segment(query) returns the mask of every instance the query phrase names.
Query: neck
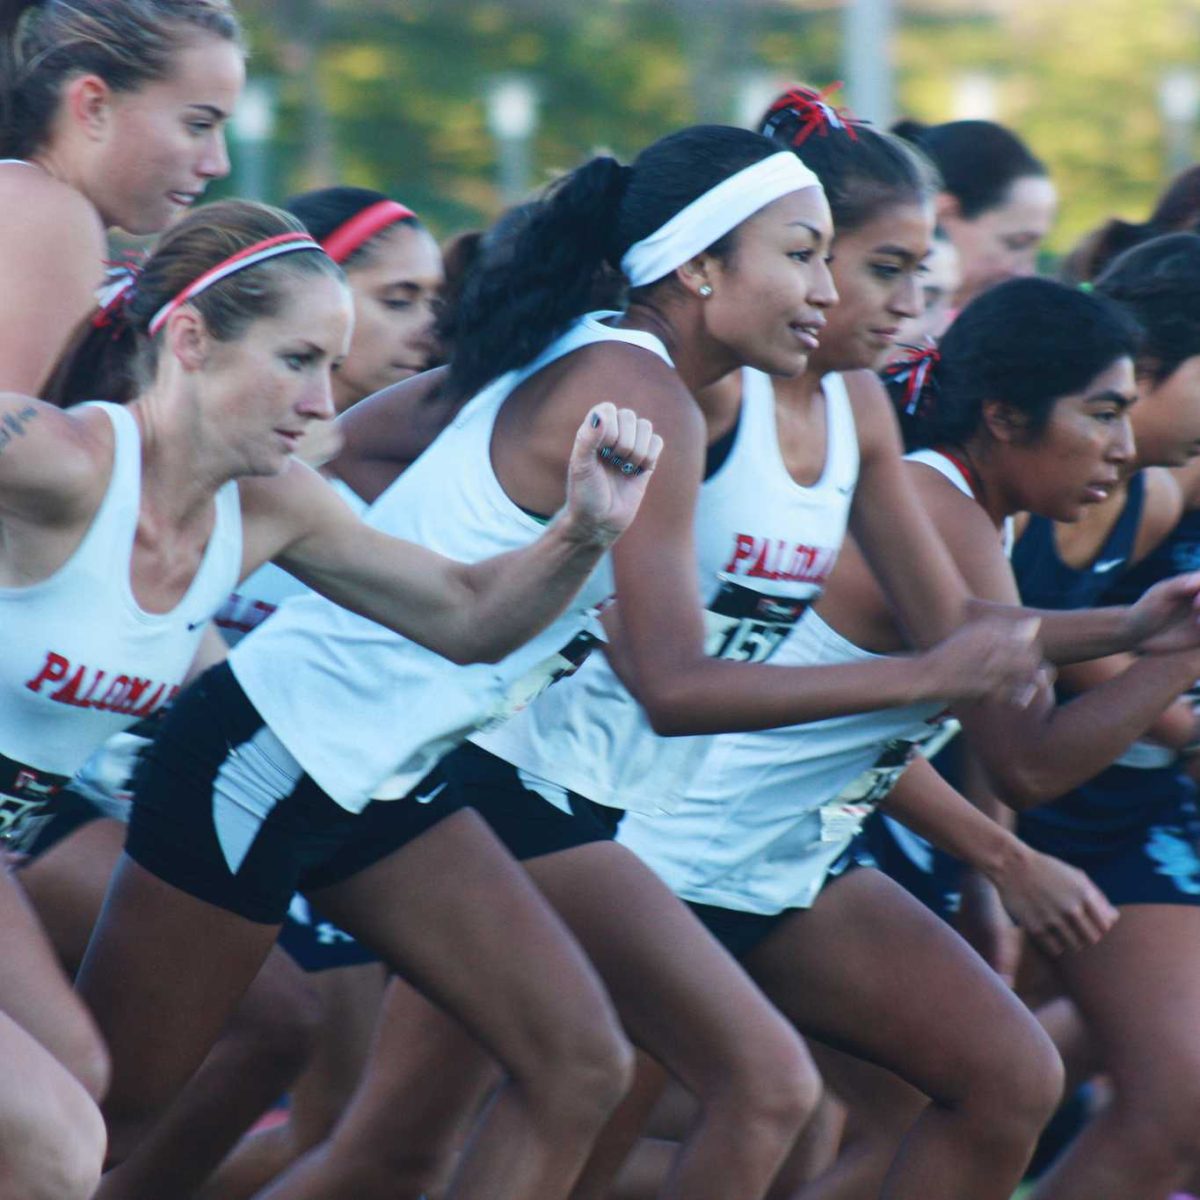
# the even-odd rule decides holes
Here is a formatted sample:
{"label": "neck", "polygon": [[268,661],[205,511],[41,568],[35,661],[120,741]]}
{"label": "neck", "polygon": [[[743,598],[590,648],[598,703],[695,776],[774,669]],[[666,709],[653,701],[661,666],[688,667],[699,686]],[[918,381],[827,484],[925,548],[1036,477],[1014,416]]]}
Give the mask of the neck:
{"label": "neck", "polygon": [[699,310],[679,304],[660,304],[642,302],[632,304],[619,323],[624,327],[652,333],[663,342],[684,385],[694,394],[734,371],[740,365],[728,349],[713,342],[703,328]]}
{"label": "neck", "polygon": [[961,444],[936,447],[943,450],[962,464],[977,501],[985,510],[997,528],[1002,526],[1005,519],[1022,510],[1024,506],[1005,485],[1003,475],[992,448],[975,438]]}
{"label": "neck", "polygon": [[154,386],[138,396],[128,407],[138,424],[141,437],[143,506],[170,527],[182,529],[194,522],[205,519],[215,493],[229,480],[237,477],[240,472],[226,450],[208,436],[196,405],[174,399],[167,389]]}

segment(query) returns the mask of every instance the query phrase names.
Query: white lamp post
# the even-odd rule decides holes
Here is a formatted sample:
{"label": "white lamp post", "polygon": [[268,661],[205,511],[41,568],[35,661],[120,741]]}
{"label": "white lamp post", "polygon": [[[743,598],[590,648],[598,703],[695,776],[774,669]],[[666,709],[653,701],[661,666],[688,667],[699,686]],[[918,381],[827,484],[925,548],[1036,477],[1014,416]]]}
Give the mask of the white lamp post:
{"label": "white lamp post", "polygon": [[259,77],[247,82],[231,124],[231,135],[238,145],[238,188],[241,195],[249,199],[263,200],[267,198],[271,141],[276,125],[276,90],[274,84]]}
{"label": "white lamp post", "polygon": [[529,188],[531,176],[531,143],[538,124],[538,94],[534,83],[525,75],[511,74],[495,78],[488,89],[486,99],[488,127],[496,143],[499,190],[504,204],[512,204],[523,198]]}

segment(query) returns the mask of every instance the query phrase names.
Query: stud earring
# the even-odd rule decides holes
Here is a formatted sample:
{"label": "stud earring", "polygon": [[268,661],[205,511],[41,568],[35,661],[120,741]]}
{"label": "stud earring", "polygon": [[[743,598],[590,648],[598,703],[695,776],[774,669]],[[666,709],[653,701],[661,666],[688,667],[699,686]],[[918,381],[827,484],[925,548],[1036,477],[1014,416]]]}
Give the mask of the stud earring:
{"label": "stud earring", "polygon": [[705,283],[698,288],[698,292],[701,297],[706,299],[712,296],[713,292],[712,285]]}

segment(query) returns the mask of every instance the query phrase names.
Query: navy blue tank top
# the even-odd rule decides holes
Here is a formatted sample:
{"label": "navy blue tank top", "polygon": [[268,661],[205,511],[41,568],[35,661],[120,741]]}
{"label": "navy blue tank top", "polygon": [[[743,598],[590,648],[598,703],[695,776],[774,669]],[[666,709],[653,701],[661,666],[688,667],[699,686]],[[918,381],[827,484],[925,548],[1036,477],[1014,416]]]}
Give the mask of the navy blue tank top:
{"label": "navy blue tank top", "polygon": [[[1060,799],[1022,813],[1017,826],[1020,836],[1036,849],[1079,863],[1091,856],[1114,851],[1133,832],[1154,823],[1157,815],[1193,792],[1192,785],[1173,765],[1146,770],[1114,765]],[[1144,476],[1140,472],[1130,479],[1126,506],[1091,565],[1078,570],[1062,562],[1053,542],[1053,522],[1034,516],[1015,549],[1012,560],[1023,603],[1036,608],[1065,609],[1097,606],[1101,603],[1127,603],[1160,578],[1177,572],[1170,569],[1172,535],[1154,553],[1132,568],[1130,562],[1144,503]],[[1190,537],[1194,552],[1200,561],[1200,519],[1192,527]],[[1133,593],[1134,576],[1147,581]]]}
{"label": "navy blue tank top", "polygon": [[1127,572],[1123,573],[1105,595],[1105,604],[1131,604],[1158,582],[1181,573],[1200,570],[1200,510],[1186,512],[1169,535],[1144,559]]}
{"label": "navy blue tank top", "polygon": [[1128,483],[1126,504],[1093,562],[1082,570],[1071,567],[1060,559],[1054,540],[1054,522],[1042,516],[1032,516],[1012,553],[1012,564],[1023,603],[1029,607],[1058,610],[1093,607],[1129,567],[1144,505],[1144,475],[1139,471]]}

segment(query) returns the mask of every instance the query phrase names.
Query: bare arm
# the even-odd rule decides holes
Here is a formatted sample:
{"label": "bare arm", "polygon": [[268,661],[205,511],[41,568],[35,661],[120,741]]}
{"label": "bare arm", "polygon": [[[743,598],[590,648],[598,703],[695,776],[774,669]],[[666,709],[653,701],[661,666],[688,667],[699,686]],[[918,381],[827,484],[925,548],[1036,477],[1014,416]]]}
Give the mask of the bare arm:
{"label": "bare arm", "polygon": [[995,884],[1008,911],[1049,954],[1080,948],[1098,941],[1117,919],[1117,913],[1091,881],[1079,870],[1032,849],[977,809],[950,786],[924,758],[916,758],[883,803],[887,812],[946,852],[979,871]]}
{"label": "bare arm", "polygon": [[[499,660],[542,629],[564,610],[608,547],[634,516],[662,445],[647,424],[628,411],[601,404],[579,430],[571,460],[567,507],[540,538],[527,547],[472,564],[457,563],[422,547],[395,539],[361,522],[316,473],[293,463],[280,479],[246,481],[242,489],[248,523],[255,523],[259,546],[286,535],[266,552],[315,591],[460,663]],[[645,473],[624,475],[598,458],[602,448],[609,448]]]}
{"label": "bare arm", "polygon": [[[655,414],[656,428],[664,428],[667,449],[638,518],[614,551],[618,603],[614,627],[621,640],[611,656],[658,733],[672,735],[763,729],[971,691],[979,694],[1029,676],[1036,656],[1029,644],[1033,630],[999,626],[966,630],[927,655],[814,667],[794,667],[728,661],[705,656],[703,612],[695,574],[694,511],[703,468],[704,426],[695,408],[682,406],[672,410],[665,404]],[[953,567],[944,565],[950,596],[933,625],[953,629],[960,617],[965,590]],[[876,485],[868,484],[867,505],[890,505],[894,471]],[[864,454],[863,475],[866,480],[886,461],[886,451]],[[921,527],[913,539],[920,541],[927,522],[914,520]],[[893,441],[890,452],[898,463],[898,447]],[[1002,665],[1013,670],[1008,676],[997,673]]]}
{"label": "bare arm", "polygon": [[0,166],[0,210],[7,214],[0,226],[0,389],[39,395],[76,327],[94,308],[94,291],[101,283],[105,250],[104,231],[91,205],[78,193],[37,168]]}
{"label": "bare arm", "polygon": [[358,495],[371,503],[436,439],[457,410],[442,392],[447,368],[437,368],[383,390],[361,401],[338,418],[338,427],[345,439],[339,455],[326,465],[326,469],[339,477]]}

